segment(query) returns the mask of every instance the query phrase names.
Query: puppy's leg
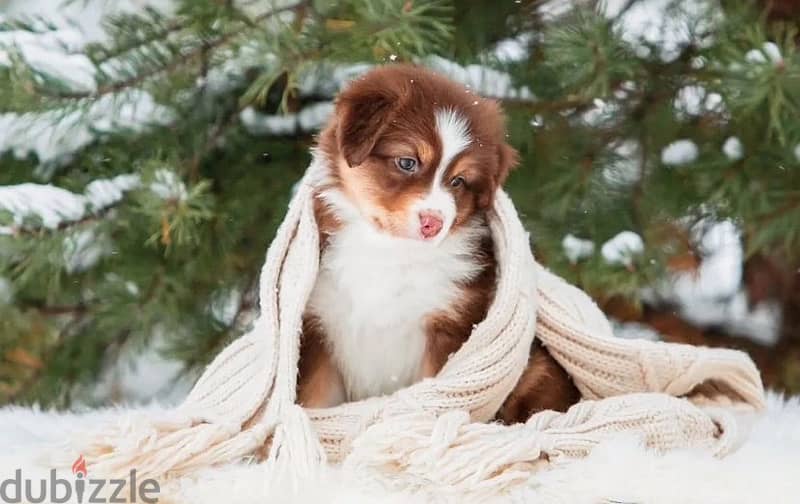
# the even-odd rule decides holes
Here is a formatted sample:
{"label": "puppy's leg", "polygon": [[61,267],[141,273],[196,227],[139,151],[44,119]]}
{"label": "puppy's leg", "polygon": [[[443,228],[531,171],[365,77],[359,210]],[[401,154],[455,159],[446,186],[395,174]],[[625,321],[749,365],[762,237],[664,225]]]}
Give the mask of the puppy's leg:
{"label": "puppy's leg", "polygon": [[325,408],[335,406],[346,401],[345,389],[342,378],[331,356],[325,343],[325,337],[317,321],[312,317],[306,316],[303,321],[303,334],[300,353],[298,385],[298,403],[304,407],[315,408]]}
{"label": "puppy's leg", "polygon": [[528,363],[519,381],[497,413],[497,419],[507,424],[525,422],[532,414],[545,410],[553,410],[563,412],[580,400],[580,394],[568,374],[539,342],[535,340]]}
{"label": "puppy's leg", "polygon": [[450,313],[439,313],[429,317],[426,321],[426,329],[427,337],[425,351],[421,365],[418,380],[436,376],[452,354],[459,350],[470,333],[472,320],[468,318],[454,318]]}

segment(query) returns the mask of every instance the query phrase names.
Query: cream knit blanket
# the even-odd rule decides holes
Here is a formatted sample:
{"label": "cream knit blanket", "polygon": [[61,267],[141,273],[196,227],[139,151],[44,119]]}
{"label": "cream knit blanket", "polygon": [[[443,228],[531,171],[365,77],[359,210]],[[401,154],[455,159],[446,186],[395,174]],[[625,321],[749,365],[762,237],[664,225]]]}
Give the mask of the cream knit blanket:
{"label": "cream knit blanket", "polygon": [[[475,326],[469,339],[436,376],[387,396],[324,410],[305,410],[294,403],[302,314],[316,277],[319,261],[318,233],[313,210],[313,189],[325,168],[315,159],[298,188],[268,253],[260,276],[260,315],[251,331],[229,345],[210,364],[183,404],[162,418],[131,417],[83,440],[81,449],[93,472],[119,474],[135,467],[142,477],[177,475],[214,464],[222,464],[267,451],[270,476],[304,475],[325,462],[343,462],[377,479],[409,489],[441,484],[450,491],[496,495],[525,480],[544,462],[558,463],[586,455],[600,440],[617,433],[631,433],[656,450],[697,445],[721,456],[733,450],[742,435],[734,409],[761,410],[764,399],[759,373],[748,356],[737,351],[614,338],[608,320],[586,295],[535,263],[527,235],[508,196],[499,190],[489,218],[498,260],[497,294],[485,320]],[[564,414],[548,411],[533,415],[527,423],[511,426],[489,423],[526,366],[534,334],[570,374],[584,399]]]}

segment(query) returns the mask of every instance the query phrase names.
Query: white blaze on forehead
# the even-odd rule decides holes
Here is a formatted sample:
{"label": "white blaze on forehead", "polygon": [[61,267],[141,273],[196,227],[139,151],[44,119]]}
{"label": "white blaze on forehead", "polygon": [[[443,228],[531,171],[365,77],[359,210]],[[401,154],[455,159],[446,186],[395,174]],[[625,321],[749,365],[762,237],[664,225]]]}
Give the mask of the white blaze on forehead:
{"label": "white blaze on forehead", "polygon": [[412,217],[412,226],[418,226],[418,212],[429,210],[441,212],[443,219],[443,228],[432,242],[438,243],[446,236],[455,219],[457,209],[452,193],[446,189],[445,173],[452,162],[471,143],[468,120],[452,108],[436,110],[435,115],[436,129],[440,139],[442,148],[441,158],[434,175],[431,189],[426,197],[416,203]]}
{"label": "white blaze on forehead", "polygon": [[469,133],[469,126],[466,119],[452,108],[436,110],[435,114],[436,128],[442,144],[442,157],[437,172],[439,179],[455,157],[469,145],[471,141]]}

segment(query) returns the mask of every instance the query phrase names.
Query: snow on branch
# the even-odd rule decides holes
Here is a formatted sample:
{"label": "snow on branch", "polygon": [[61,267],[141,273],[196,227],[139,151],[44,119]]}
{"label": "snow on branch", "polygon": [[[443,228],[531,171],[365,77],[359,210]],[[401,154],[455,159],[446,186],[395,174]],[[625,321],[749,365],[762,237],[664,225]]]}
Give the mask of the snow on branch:
{"label": "snow on branch", "polygon": [[621,37],[635,52],[640,58],[655,57],[665,62],[674,61],[684,48],[691,45],[706,47],[711,41],[710,35],[723,18],[715,6],[715,2],[707,0],[641,0],[633,2],[622,0],[605,0],[599,3],[600,12],[613,22]]}
{"label": "snow on branch", "polygon": [[183,201],[187,199],[189,193],[187,187],[176,173],[166,168],[160,168],[154,172],[148,184],[139,174],[126,174],[107,179],[97,179],[87,185],[83,194],[79,194],[48,184],[27,183],[0,187],[0,223],[3,223],[3,210],[10,215],[10,224],[0,225],[0,235],[9,235],[31,228],[31,221],[36,225],[51,230],[61,229],[97,216],[109,210],[121,201],[127,192],[143,188],[149,189],[158,199]]}
{"label": "snow on branch", "polygon": [[77,29],[65,28],[39,33],[21,30],[0,31],[0,66],[10,66],[12,62],[12,54],[16,53],[22,60],[34,70],[49,78],[57,80],[73,91],[90,93],[96,91],[95,67],[87,56],[78,52],[83,50],[86,44],[84,36]]}
{"label": "snow on branch", "polygon": [[677,307],[682,317],[700,327],[720,327],[735,335],[745,335],[762,344],[772,345],[779,339],[782,315],[780,305],[773,301],[763,301],[754,305],[750,301],[743,278],[744,251],[739,228],[730,220],[715,221],[707,220],[696,224],[691,228],[692,238],[703,258],[696,271],[672,273],[667,280],[653,289],[643,293],[645,299],[656,304],[668,304]]}
{"label": "snow on branch", "polygon": [[175,116],[171,110],[156,103],[150,94],[139,90],[131,90],[119,95],[102,97],[96,101],[86,110],[75,110],[66,113],[58,110],[35,114],[0,114],[0,130],[4,133],[0,138],[0,154],[10,151],[18,158],[24,158],[33,152],[42,167],[38,175],[47,176],[51,167],[65,164],[70,161],[75,153],[91,143],[99,136],[123,129],[135,132],[142,131],[151,126],[169,124]]}
{"label": "snow on branch", "polygon": [[0,186],[0,211],[8,212],[11,217],[11,225],[0,225],[0,235],[10,235],[28,227],[31,220],[39,221],[43,227],[51,230],[62,228],[72,223],[79,222],[90,216],[103,212],[121,200],[125,193],[140,186],[141,180],[138,175],[121,175],[110,179],[99,179],[90,183],[83,194],[77,194],[55,186],[29,183],[7,186]]}
{"label": "snow on branch", "polygon": [[[335,66],[323,63],[310,67],[298,77],[298,93],[301,98],[323,98],[330,99],[308,105],[296,113],[286,114],[262,114],[251,108],[244,109],[240,115],[240,120],[249,133],[254,135],[279,136],[313,132],[321,128],[333,112],[332,98],[345,84],[371,69],[373,65],[363,63]],[[464,66],[438,56],[429,56],[418,60],[419,63],[441,73],[465,86],[468,92],[499,100],[508,99],[527,101],[533,101],[535,97],[527,86],[515,87],[510,74],[482,65],[473,64]]]}

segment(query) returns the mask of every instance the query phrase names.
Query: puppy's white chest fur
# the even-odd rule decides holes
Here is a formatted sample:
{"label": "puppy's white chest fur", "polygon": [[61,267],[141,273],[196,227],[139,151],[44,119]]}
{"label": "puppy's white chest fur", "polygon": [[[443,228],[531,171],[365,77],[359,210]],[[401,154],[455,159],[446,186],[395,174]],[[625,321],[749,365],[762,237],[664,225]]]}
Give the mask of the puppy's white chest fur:
{"label": "puppy's white chest fur", "polygon": [[354,222],[344,226],[331,239],[322,256],[319,275],[308,304],[308,311],[319,319],[326,336],[333,359],[342,375],[348,400],[359,400],[367,397],[386,394],[411,384],[419,378],[426,345],[425,320],[427,315],[451,308],[460,295],[459,283],[470,279],[479,273],[481,266],[474,252],[482,230],[466,227],[453,233],[437,246],[413,240],[396,238],[379,233],[366,223]]}

